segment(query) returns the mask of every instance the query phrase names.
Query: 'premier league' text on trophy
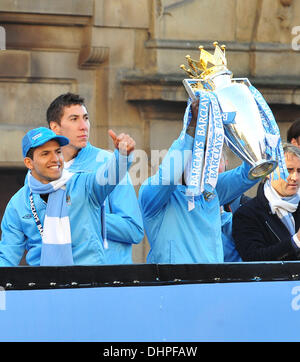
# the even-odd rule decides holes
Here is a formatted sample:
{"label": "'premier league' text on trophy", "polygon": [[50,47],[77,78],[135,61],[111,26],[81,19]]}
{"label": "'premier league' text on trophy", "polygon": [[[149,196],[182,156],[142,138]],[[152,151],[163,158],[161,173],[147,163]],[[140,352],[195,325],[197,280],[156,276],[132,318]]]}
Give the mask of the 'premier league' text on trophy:
{"label": "'premier league' text on trophy", "polygon": [[[199,98],[199,104],[198,125],[200,119],[201,105],[206,98],[204,94],[213,93],[221,109],[224,131],[224,141],[237,156],[251,165],[248,177],[252,179],[264,177],[273,171],[279,165],[280,173],[286,177],[287,173],[284,161],[279,130],[272,112],[263,97],[257,89],[253,87],[247,78],[232,78],[232,72],[228,70],[225,54],[225,45],[219,46],[217,42],[213,43],[215,49],[213,54],[206,51],[200,46],[200,55],[199,60],[193,60],[188,54],[186,58],[189,66],[188,70],[183,64],[181,68],[189,75],[190,79],[184,79],[183,83],[188,94],[191,100]],[[207,134],[206,141],[210,138]],[[206,127],[207,133],[210,127]]]}

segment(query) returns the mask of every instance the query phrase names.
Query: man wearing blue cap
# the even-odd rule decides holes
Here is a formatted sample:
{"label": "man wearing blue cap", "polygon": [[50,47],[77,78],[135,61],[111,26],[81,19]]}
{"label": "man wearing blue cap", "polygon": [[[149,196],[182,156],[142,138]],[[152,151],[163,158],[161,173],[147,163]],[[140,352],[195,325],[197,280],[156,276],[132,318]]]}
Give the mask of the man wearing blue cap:
{"label": "man wearing blue cap", "polygon": [[2,237],[0,244],[0,266],[14,266],[18,265],[25,250],[27,250],[26,260],[29,265],[89,265],[106,264],[104,249],[103,231],[99,222],[99,217],[104,200],[125,175],[129,166],[128,159],[134,148],[136,142],[129,136],[124,134],[117,136],[110,130],[110,134],[113,139],[116,149],[112,158],[93,173],[74,173],[64,170],[64,163],[61,147],[69,144],[68,138],[57,135],[48,128],[40,127],[30,131],[23,137],[22,148],[25,166],[30,170],[28,177],[28,182],[12,197],[7,206],[1,223]]}

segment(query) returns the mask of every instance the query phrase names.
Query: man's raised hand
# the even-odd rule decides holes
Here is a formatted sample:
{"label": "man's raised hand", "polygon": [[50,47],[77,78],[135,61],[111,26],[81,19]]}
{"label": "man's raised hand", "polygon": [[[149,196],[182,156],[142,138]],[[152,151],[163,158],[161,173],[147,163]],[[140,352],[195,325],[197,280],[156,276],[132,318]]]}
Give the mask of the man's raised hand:
{"label": "man's raised hand", "polygon": [[115,148],[117,148],[121,154],[125,155],[129,155],[134,149],[136,144],[133,138],[131,137],[127,134],[122,133],[118,135],[112,130],[110,129],[108,132],[108,133],[112,139],[115,146]]}

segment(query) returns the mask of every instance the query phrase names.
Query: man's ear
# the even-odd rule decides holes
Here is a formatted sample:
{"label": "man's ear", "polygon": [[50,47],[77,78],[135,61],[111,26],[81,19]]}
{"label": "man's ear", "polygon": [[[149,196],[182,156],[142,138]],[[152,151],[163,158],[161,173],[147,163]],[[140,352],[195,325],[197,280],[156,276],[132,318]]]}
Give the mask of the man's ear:
{"label": "man's ear", "polygon": [[299,145],[296,139],[294,138],[292,138],[290,143],[295,146],[298,147],[299,147]]}
{"label": "man's ear", "polygon": [[49,127],[50,125],[50,129],[57,134],[60,135],[60,126],[57,122],[53,121],[51,121]]}
{"label": "man's ear", "polygon": [[33,160],[31,158],[27,157],[24,158],[24,163],[27,169],[28,168],[30,170],[34,169],[33,168]]}

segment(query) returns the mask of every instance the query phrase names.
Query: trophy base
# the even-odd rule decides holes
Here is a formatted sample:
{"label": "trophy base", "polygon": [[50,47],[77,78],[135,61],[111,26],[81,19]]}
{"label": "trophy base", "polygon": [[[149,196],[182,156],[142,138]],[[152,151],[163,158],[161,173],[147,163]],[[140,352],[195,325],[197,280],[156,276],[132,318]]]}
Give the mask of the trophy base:
{"label": "trophy base", "polygon": [[265,177],[269,174],[274,171],[277,166],[277,162],[272,160],[267,160],[269,161],[264,160],[256,163],[250,170],[248,174],[248,178],[252,180]]}

